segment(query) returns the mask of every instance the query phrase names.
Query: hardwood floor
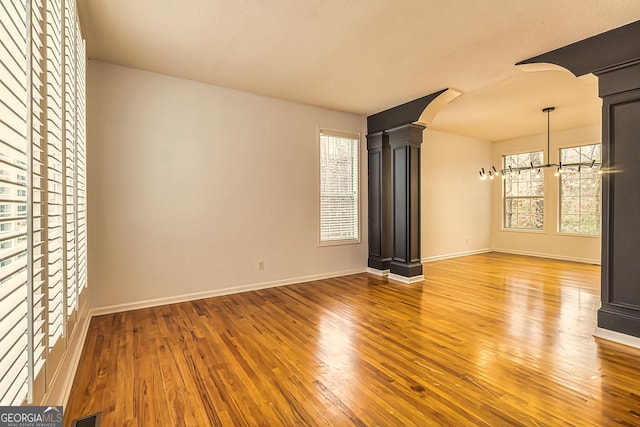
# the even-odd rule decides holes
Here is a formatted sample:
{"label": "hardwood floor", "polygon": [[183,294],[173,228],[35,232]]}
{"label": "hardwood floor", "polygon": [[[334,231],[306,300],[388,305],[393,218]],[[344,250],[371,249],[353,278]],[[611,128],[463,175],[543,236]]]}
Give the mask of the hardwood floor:
{"label": "hardwood floor", "polygon": [[492,253],[425,264],[425,282],[409,285],[390,283],[364,274],[96,317],[92,321],[65,415],[67,426],[74,417],[102,411],[102,426],[187,426],[296,425],[373,426],[486,425],[491,426],[640,425],[640,350],[592,338],[599,298],[599,266]]}

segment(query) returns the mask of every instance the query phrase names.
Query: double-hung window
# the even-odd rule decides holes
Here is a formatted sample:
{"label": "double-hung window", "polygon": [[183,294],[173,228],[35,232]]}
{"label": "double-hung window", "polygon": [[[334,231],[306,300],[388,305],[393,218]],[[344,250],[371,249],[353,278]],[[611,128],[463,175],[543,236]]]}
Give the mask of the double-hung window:
{"label": "double-hung window", "polygon": [[601,178],[598,167],[586,166],[589,162],[601,163],[601,143],[560,149],[560,158],[563,165],[582,163],[586,164],[579,167],[564,167],[560,176],[560,209],[559,232],[566,233],[599,235],[601,228]]}
{"label": "double-hung window", "polygon": [[504,169],[528,168],[528,169],[506,173],[504,181],[504,229],[512,229],[542,230],[544,218],[544,172],[535,167],[544,163],[544,151],[537,151],[503,156]]}
{"label": "double-hung window", "polygon": [[326,245],[359,242],[359,135],[330,131],[320,130],[320,139],[320,245]]}

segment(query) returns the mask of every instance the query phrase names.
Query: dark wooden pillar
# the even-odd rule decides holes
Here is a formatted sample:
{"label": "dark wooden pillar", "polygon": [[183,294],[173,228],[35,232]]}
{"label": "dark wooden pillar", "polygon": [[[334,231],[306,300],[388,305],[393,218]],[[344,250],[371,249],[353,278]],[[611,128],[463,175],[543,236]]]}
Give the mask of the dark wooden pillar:
{"label": "dark wooden pillar", "polygon": [[595,335],[623,342],[627,341],[614,333],[624,334],[640,338],[640,259],[638,248],[640,240],[640,42],[640,20],[521,62],[520,64],[541,63],[556,64],[568,69],[578,76],[590,73],[597,74],[599,81],[599,95],[603,99],[602,122],[603,166],[602,221],[602,256],[601,307],[598,311],[598,328]]}
{"label": "dark wooden pillar", "polygon": [[602,234],[602,305],[598,312],[598,327],[614,331],[640,337],[640,156],[640,61],[597,72],[599,80],[599,93],[603,100],[603,120],[602,124],[603,164],[615,173],[603,173]]}
{"label": "dark wooden pillar", "polygon": [[445,89],[375,114],[367,118],[368,133],[367,140],[368,156],[369,238],[368,271],[407,283],[422,280],[422,266],[420,262],[420,246],[421,242],[420,229],[420,147],[424,126],[414,125],[428,105],[447,90]]}
{"label": "dark wooden pillar", "polygon": [[421,236],[420,183],[420,148],[423,138],[424,126],[409,124],[387,130],[391,152],[391,173],[393,208],[392,213],[393,255],[390,268],[390,278],[407,282],[419,281],[424,279],[420,255]]}
{"label": "dark wooden pillar", "polygon": [[368,266],[371,272],[381,275],[385,275],[389,273],[392,254],[391,203],[391,157],[388,136],[385,132],[379,132],[367,135],[368,165],[368,231],[369,245]]}

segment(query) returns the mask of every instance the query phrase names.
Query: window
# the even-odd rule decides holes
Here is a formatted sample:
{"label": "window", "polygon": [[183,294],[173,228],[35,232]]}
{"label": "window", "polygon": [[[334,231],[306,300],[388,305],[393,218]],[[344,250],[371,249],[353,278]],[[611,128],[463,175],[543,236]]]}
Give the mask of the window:
{"label": "window", "polygon": [[[57,339],[71,334],[74,323],[71,319],[77,309],[77,296],[86,285],[85,222],[76,220],[77,205],[84,211],[85,143],[84,135],[85,111],[85,47],[77,17],[75,0],[50,0],[45,5],[43,0],[3,0],[0,5],[0,138],[0,273],[0,406],[32,403],[40,398],[57,368],[55,358],[47,359],[55,345],[63,351],[67,341]],[[82,259],[78,253],[79,242],[82,242]],[[35,383],[44,387],[36,393]],[[78,195],[78,189],[82,189],[82,200]]]}
{"label": "window", "polygon": [[506,173],[504,181],[504,228],[539,230],[543,230],[544,208],[544,174],[540,169],[536,169],[535,165],[542,165],[544,156],[542,151],[524,153],[504,156],[504,169],[535,166],[533,168],[512,173]]}
{"label": "window", "polygon": [[[598,167],[594,168],[588,166],[574,167],[563,167],[560,176],[560,212],[559,231],[563,233],[569,233],[599,235],[601,227],[601,178]],[[560,149],[560,158],[563,165],[568,165],[579,163],[601,162],[601,144],[596,144]]]}
{"label": "window", "polygon": [[329,131],[320,131],[320,245],[326,245],[344,243],[354,243],[359,241],[359,186],[358,182],[359,136],[355,135]]}

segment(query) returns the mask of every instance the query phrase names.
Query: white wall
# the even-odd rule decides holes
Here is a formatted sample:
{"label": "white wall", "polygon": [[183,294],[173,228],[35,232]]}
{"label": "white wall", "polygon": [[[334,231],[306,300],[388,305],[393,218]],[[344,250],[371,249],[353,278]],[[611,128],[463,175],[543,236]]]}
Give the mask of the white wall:
{"label": "white wall", "polygon": [[422,238],[421,255],[424,260],[440,259],[453,255],[488,250],[491,246],[491,187],[488,183],[480,181],[477,171],[491,162],[492,144],[487,141],[427,129],[424,132],[421,150],[421,192]]}
{"label": "white wall", "polygon": [[[94,308],[195,294],[303,280],[365,270],[367,259],[367,220],[366,119],[360,116],[327,110],[90,60],[88,71],[88,137],[89,281],[91,288],[91,303]],[[361,244],[318,248],[318,127],[354,132],[362,134],[361,179]],[[258,260],[264,260],[265,270],[258,270]]]}
{"label": "white wall", "polygon": [[[563,234],[557,232],[558,216],[558,199],[559,185],[558,180],[554,175],[554,171],[547,170],[545,175],[544,220],[544,231],[533,231],[507,230],[502,228],[503,223],[502,204],[502,189],[500,180],[493,182],[492,206],[494,214],[492,216],[492,245],[495,250],[596,263],[600,263],[600,237]],[[601,143],[601,127],[597,125],[555,132],[551,133],[550,163],[558,163],[559,148],[596,143]],[[543,134],[503,141],[494,143],[492,157],[494,166],[502,165],[502,155],[539,150],[546,151],[547,143],[547,134]]]}

